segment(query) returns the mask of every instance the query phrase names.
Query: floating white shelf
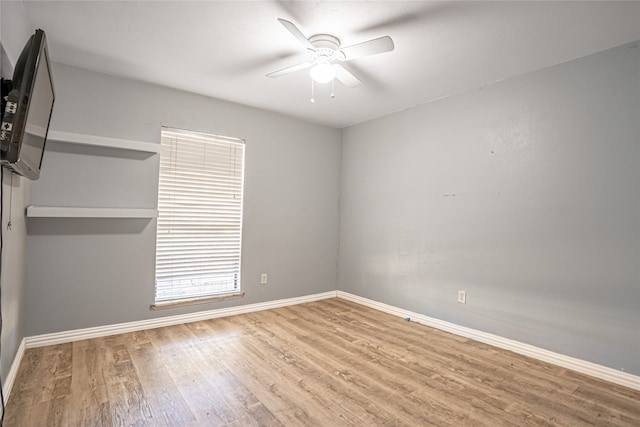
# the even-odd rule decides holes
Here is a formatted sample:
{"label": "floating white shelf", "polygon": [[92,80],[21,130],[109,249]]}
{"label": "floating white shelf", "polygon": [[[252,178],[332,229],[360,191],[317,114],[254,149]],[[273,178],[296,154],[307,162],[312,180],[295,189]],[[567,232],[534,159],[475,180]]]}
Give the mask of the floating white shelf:
{"label": "floating white shelf", "polygon": [[159,215],[157,209],[133,208],[96,208],[74,207],[66,207],[34,206],[32,205],[27,207],[27,217],[36,218],[155,218]]}
{"label": "floating white shelf", "polygon": [[52,130],[48,132],[47,141],[52,141],[65,143],[101,147],[150,153],[160,153],[160,144],[123,139],[105,137]]}

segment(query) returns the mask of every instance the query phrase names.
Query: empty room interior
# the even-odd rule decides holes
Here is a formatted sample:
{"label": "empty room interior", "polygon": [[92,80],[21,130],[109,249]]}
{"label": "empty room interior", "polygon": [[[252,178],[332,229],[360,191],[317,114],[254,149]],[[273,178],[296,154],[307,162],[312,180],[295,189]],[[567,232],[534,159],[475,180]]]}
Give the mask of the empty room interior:
{"label": "empty room interior", "polygon": [[640,426],[640,2],[634,1],[1,1],[0,6],[2,100],[1,159],[2,166],[0,368],[3,426],[194,426],[557,425]]}

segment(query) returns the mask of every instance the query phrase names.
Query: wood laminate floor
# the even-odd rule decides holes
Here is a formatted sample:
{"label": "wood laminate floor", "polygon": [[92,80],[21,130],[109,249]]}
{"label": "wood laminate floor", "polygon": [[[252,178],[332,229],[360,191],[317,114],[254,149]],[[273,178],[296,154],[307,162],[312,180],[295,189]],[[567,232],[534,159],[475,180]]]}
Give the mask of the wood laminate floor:
{"label": "wood laminate floor", "polygon": [[441,425],[470,426],[567,426],[598,425],[640,426],[640,392],[588,377],[584,375],[411,322],[339,299],[331,299],[290,307],[27,350],[23,358],[7,407],[4,426],[330,426],[418,426]]}

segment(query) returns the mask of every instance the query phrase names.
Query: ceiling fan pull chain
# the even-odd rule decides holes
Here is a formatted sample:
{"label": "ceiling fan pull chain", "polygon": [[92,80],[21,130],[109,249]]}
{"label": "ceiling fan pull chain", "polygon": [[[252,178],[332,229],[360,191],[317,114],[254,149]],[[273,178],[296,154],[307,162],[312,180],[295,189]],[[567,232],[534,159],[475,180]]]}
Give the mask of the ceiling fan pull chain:
{"label": "ceiling fan pull chain", "polygon": [[331,82],[332,86],[331,91],[330,98],[335,98],[335,91],[334,93],[335,85],[335,77]]}
{"label": "ceiling fan pull chain", "polygon": [[314,81],[315,80],[311,79],[311,97],[310,101],[311,103],[315,103],[314,96]]}

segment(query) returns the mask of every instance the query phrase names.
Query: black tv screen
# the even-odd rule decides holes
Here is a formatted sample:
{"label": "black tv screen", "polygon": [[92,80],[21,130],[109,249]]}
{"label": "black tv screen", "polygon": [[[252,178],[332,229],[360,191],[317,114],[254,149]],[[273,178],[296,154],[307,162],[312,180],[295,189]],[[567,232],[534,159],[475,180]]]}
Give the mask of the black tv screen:
{"label": "black tv screen", "polygon": [[39,178],[42,161],[55,95],[46,38],[44,31],[36,30],[35,34],[30,37],[17,61],[12,80],[3,86],[9,91],[5,102],[0,130],[0,164],[29,179],[35,180]]}

